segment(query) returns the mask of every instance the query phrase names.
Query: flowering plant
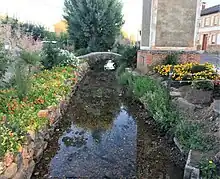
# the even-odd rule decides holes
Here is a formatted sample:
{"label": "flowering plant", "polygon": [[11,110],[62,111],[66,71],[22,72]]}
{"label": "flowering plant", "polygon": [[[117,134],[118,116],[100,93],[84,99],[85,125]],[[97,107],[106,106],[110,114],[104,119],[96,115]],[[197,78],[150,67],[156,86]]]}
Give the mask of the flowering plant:
{"label": "flowering plant", "polygon": [[173,67],[172,74],[172,79],[177,81],[186,80],[196,80],[207,79],[214,80],[218,78],[220,76],[215,72],[214,67],[215,66],[209,63],[202,64],[194,63],[187,63],[185,64],[180,64],[172,66],[173,65],[159,65],[154,68],[154,70],[162,76],[168,77],[171,70]]}
{"label": "flowering plant", "polygon": [[[11,88],[11,89],[0,90],[0,101],[1,99],[0,108],[0,157],[4,155],[7,152],[17,152],[20,148],[23,141],[26,135],[29,130],[37,130],[50,122],[44,118],[39,118],[37,114],[40,110],[44,109],[49,106],[56,106],[65,96],[71,92],[71,84],[75,84],[76,80],[73,67],[68,66],[66,67],[56,67],[51,70],[45,70],[41,72],[36,74],[30,78],[31,84],[31,88],[27,95],[23,100],[19,100],[16,94],[16,89]],[[66,83],[67,80],[71,81],[73,83]]]}

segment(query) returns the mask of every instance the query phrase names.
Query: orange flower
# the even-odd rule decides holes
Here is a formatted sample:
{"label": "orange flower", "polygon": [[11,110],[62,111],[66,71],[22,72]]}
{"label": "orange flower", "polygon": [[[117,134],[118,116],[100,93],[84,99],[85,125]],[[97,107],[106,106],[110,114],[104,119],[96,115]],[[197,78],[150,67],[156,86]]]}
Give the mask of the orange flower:
{"label": "orange flower", "polygon": [[10,137],[13,137],[14,134],[10,131],[9,133]]}

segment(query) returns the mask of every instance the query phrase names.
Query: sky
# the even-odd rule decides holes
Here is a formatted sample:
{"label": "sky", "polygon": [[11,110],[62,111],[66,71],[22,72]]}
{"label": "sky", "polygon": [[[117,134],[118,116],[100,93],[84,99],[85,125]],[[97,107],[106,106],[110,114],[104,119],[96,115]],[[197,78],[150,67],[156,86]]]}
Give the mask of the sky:
{"label": "sky", "polygon": [[[63,8],[63,4],[64,0],[0,0],[0,14],[8,14],[9,16],[13,16],[23,21],[27,21],[35,23],[44,25],[51,28],[55,23],[60,21],[62,18]],[[132,34],[136,35],[136,34],[138,30],[141,26],[142,10],[142,0],[122,0],[122,1],[124,5],[123,11],[125,22],[125,24],[123,28],[130,34]],[[218,4],[220,0],[206,0],[208,6],[212,6]]]}

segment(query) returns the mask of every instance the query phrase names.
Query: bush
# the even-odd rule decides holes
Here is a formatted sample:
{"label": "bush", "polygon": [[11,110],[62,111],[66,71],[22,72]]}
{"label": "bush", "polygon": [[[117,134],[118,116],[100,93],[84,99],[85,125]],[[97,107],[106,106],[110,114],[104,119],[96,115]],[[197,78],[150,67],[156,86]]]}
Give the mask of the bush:
{"label": "bush", "polygon": [[80,56],[85,55],[89,53],[89,50],[86,48],[82,48],[78,50],[75,52],[76,57],[77,56]]}
{"label": "bush", "polygon": [[192,87],[196,88],[197,89],[205,90],[209,91],[210,90],[214,90],[214,83],[211,81],[196,81],[192,83]]}
{"label": "bush", "polygon": [[119,65],[124,64],[126,64],[128,68],[129,67],[134,68],[136,67],[137,56],[137,52],[139,48],[137,46],[127,45],[121,45],[120,48],[116,49],[114,52],[119,54],[123,56],[120,58]]}
{"label": "bush", "polygon": [[50,69],[55,66],[56,66],[61,63],[59,62],[61,61],[59,57],[59,50],[56,45],[49,43],[47,44],[45,44],[43,48],[42,58],[41,62],[45,69]]}
{"label": "bush", "polygon": [[17,64],[15,68],[15,87],[18,98],[21,100],[25,97],[27,96],[30,85],[29,82],[29,74],[26,72],[25,71],[24,66],[21,64]]}
{"label": "bush", "polygon": [[173,54],[169,54],[165,59],[163,63],[165,65],[177,65],[179,61],[179,55],[176,53],[171,53]]}
{"label": "bush", "polygon": [[51,43],[44,45],[42,56],[42,60],[41,62],[45,69],[50,69],[55,66],[63,66],[72,65],[76,65],[78,64],[78,60],[73,54],[66,50],[61,50],[63,49],[57,48],[58,47],[54,44],[49,44]]}
{"label": "bush", "polygon": [[191,71],[190,69],[191,73],[194,73],[192,74],[196,73],[208,70],[208,68],[206,66],[197,64],[198,65],[194,65],[191,69]]}
{"label": "bush", "polygon": [[6,72],[10,62],[8,55],[8,54],[5,49],[4,50],[3,44],[0,43],[0,80],[2,80],[5,74],[5,72]]}

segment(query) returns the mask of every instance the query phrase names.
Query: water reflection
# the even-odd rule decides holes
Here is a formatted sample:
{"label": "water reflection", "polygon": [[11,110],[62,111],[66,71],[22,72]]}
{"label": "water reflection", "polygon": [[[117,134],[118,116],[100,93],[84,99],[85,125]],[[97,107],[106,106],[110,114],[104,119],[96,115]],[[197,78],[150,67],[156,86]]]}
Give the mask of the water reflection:
{"label": "water reflection", "polygon": [[60,149],[52,160],[50,166],[50,176],[55,177],[61,178],[65,176],[66,177],[76,177],[78,176],[83,177],[98,178],[107,177],[111,178],[115,176],[122,177],[126,177],[133,178],[136,174],[135,164],[136,158],[136,138],[137,128],[136,123],[132,117],[128,115],[128,114],[125,110],[121,110],[113,119],[112,123],[112,127],[109,129],[95,128],[98,126],[94,126],[91,130],[87,126],[84,128],[78,127],[77,123],[73,122],[70,128],[62,136],[59,141]]}

